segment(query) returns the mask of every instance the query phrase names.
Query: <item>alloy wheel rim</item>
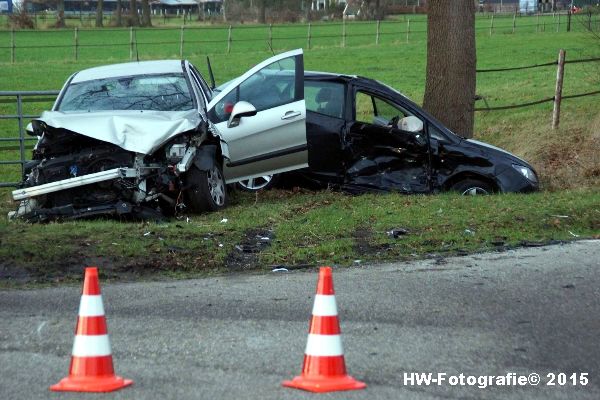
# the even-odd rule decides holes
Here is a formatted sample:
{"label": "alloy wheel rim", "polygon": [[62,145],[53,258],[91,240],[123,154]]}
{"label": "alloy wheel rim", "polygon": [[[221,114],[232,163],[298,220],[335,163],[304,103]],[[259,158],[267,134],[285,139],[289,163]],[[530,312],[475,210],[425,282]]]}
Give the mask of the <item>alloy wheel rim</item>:
{"label": "alloy wheel rim", "polygon": [[483,195],[489,195],[489,193],[486,189],[477,186],[468,188],[464,191],[463,191],[462,195],[468,196]]}
{"label": "alloy wheel rim", "polygon": [[215,204],[219,206],[224,205],[225,199],[225,186],[223,178],[220,172],[217,167],[213,167],[211,170],[207,171],[207,176],[210,195]]}
{"label": "alloy wheel rim", "polygon": [[273,180],[273,175],[267,175],[245,180],[239,181],[239,185],[246,189],[251,190],[259,190],[264,188]]}

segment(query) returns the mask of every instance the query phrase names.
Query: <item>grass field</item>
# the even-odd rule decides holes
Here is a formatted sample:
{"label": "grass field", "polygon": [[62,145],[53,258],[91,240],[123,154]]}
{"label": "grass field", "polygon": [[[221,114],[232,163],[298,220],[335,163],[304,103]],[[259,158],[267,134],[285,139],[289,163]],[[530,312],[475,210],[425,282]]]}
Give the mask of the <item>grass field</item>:
{"label": "grass field", "polygon": [[[377,261],[516,246],[525,241],[541,242],[599,236],[600,225],[600,95],[564,101],[560,129],[551,130],[551,103],[525,108],[476,114],[476,138],[502,147],[532,162],[540,174],[545,191],[534,195],[507,195],[473,199],[448,194],[440,196],[407,196],[397,195],[349,197],[338,193],[298,193],[275,191],[254,196],[235,194],[231,207],[222,213],[192,216],[189,223],[175,220],[165,225],[99,221],[41,225],[0,222],[0,281],[4,277],[44,280],[61,279],[73,271],[78,276],[83,264],[95,262],[106,266],[118,276],[164,273],[181,276],[240,268],[241,262],[235,246],[272,229],[273,244],[251,258],[247,265],[258,266],[333,263],[341,265],[353,264],[354,260]],[[381,45],[374,45],[374,25],[357,23],[348,25],[347,32],[363,29],[371,35],[341,48],[337,37],[306,50],[306,40],[273,42],[279,50],[305,46],[305,69],[365,75],[392,85],[420,103],[424,92],[426,56],[425,33],[413,32],[407,44],[405,32],[382,36]],[[82,48],[78,62],[72,60],[72,50],[51,48],[62,36],[67,44],[73,32],[23,32],[22,41],[47,46],[17,57],[17,63],[0,62],[0,90],[57,90],[72,72],[95,65],[124,61],[129,57],[128,49],[116,44],[128,40],[128,33],[110,30],[100,35],[91,31],[88,40],[102,42],[109,36],[115,48]],[[478,69],[546,63],[556,59],[559,47],[567,50],[567,60],[600,56],[600,41],[579,29],[568,33],[547,28],[545,32],[519,30],[511,35],[512,19],[490,37],[485,20],[480,19],[477,37]],[[556,72],[554,66],[535,69],[477,74],[477,94],[484,96],[490,106],[514,104],[553,96]],[[205,56],[209,54],[218,82],[228,81],[270,55],[265,42],[246,42],[234,44],[229,56],[220,47],[211,52],[190,43],[183,53],[205,73]],[[567,64],[564,95],[600,90],[600,63]],[[178,57],[178,45],[139,45],[140,59]],[[179,31],[140,31],[137,41],[178,41]],[[0,180],[19,180],[19,169],[0,166]],[[385,232],[396,227],[406,227],[410,233],[401,239],[389,239]],[[265,27],[240,28],[237,32],[250,40],[252,32],[265,36]],[[305,32],[304,26],[274,27],[291,36]],[[5,190],[1,195],[0,212],[6,212],[13,207]],[[15,123],[0,120],[0,132],[15,132]],[[36,113],[49,105],[27,104],[27,112]],[[14,113],[13,105],[0,104],[0,114]],[[15,158],[15,151],[2,151],[0,159]],[[404,29],[389,22],[383,29]],[[417,24],[411,22],[411,29],[417,30]],[[327,29],[342,29],[332,24]]]}

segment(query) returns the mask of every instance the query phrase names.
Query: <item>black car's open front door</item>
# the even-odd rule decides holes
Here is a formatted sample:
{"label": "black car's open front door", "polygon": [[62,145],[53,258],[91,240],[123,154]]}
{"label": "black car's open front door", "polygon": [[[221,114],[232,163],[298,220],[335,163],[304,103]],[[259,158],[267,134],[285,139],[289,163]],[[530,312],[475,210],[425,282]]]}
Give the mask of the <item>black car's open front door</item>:
{"label": "black car's open front door", "polygon": [[346,160],[346,183],[351,187],[380,190],[390,190],[411,193],[422,193],[430,191],[429,160],[429,149],[423,121],[402,108],[374,94],[359,89],[355,91],[354,104],[354,120],[349,124],[345,139],[347,145]]}

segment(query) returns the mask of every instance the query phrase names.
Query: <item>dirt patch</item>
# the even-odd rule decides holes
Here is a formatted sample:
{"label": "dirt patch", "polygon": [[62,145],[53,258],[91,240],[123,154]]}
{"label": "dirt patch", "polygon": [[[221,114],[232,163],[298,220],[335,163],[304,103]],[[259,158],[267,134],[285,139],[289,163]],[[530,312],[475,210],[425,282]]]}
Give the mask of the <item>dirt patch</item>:
{"label": "dirt patch", "polygon": [[387,251],[392,247],[388,244],[374,244],[373,237],[373,232],[370,228],[366,227],[360,227],[354,232],[352,236],[355,242],[354,247],[355,252],[361,257],[368,256],[378,256],[382,253]]}
{"label": "dirt patch", "polygon": [[235,245],[232,251],[227,256],[225,260],[225,265],[228,270],[237,271],[253,269],[258,267],[258,259],[259,253],[269,246],[274,238],[274,234],[273,230],[267,229],[251,229],[244,232],[244,237],[240,243]]}

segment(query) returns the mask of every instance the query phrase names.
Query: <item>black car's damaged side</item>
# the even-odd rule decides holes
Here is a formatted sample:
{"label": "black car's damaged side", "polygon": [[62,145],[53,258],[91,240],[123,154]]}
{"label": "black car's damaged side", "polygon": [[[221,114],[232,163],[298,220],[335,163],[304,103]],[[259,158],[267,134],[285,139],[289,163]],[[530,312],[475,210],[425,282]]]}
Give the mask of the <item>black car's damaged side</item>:
{"label": "black car's damaged side", "polygon": [[466,194],[501,192],[530,192],[538,189],[537,175],[529,164],[508,152],[483,143],[458,137],[412,101],[389,87],[369,78],[322,73],[306,72],[305,77],[305,95],[307,106],[307,138],[309,149],[309,176],[321,182],[337,185],[350,192],[377,191],[397,191],[405,193],[428,193],[449,190],[456,190]]}

